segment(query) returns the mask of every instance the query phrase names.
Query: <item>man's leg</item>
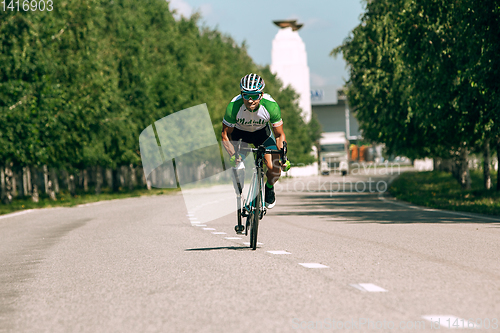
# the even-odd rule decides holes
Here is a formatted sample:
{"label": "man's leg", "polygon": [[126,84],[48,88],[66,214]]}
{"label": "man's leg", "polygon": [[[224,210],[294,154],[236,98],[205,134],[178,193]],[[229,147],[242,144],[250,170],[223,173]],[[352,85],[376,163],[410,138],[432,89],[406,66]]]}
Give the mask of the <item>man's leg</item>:
{"label": "man's leg", "polygon": [[271,155],[267,154],[265,157],[265,162],[268,169],[266,173],[267,179],[265,186],[265,198],[266,206],[270,209],[274,207],[276,202],[274,190],[274,185],[278,180],[281,174],[281,168],[279,164],[279,155],[275,154]]}
{"label": "man's leg", "polygon": [[273,185],[277,182],[280,177],[281,173],[281,167],[279,163],[279,155],[277,154],[266,154],[265,157],[265,163],[267,167],[267,171],[266,174],[267,178],[267,182],[271,185]]}

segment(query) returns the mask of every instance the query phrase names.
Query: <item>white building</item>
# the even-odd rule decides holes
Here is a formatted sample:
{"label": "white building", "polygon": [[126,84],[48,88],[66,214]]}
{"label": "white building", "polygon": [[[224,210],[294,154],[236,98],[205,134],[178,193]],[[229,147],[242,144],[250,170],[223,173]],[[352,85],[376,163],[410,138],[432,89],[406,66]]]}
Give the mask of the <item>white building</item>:
{"label": "white building", "polygon": [[299,94],[299,105],[302,110],[302,117],[307,123],[311,118],[310,77],[310,74],[307,62],[307,55],[305,45],[297,31],[302,27],[302,24],[297,24],[295,19],[288,21],[274,21],[275,24],[281,28],[276,35],[272,43],[272,58],[271,71],[281,79],[285,86],[291,85],[295,91]]}
{"label": "white building", "polygon": [[311,87],[311,98],[312,110],[322,127],[323,132],[344,132],[349,140],[357,140],[362,138],[358,121],[350,111],[346,96],[342,89],[340,87],[332,86],[325,86],[321,87]]}

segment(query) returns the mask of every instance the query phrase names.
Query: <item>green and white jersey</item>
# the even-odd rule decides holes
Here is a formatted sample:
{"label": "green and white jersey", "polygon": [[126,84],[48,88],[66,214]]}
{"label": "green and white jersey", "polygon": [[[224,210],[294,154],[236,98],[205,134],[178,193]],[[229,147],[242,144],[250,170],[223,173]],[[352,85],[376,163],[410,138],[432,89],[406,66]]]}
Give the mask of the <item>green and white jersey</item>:
{"label": "green and white jersey", "polygon": [[281,117],[281,112],[279,107],[275,100],[268,94],[264,94],[259,104],[258,109],[251,111],[247,110],[244,104],[241,94],[235,97],[234,97],[227,107],[225,115],[222,123],[229,127],[236,127],[237,129],[249,132],[254,132],[263,128],[270,122],[273,127],[277,127],[283,124]]}

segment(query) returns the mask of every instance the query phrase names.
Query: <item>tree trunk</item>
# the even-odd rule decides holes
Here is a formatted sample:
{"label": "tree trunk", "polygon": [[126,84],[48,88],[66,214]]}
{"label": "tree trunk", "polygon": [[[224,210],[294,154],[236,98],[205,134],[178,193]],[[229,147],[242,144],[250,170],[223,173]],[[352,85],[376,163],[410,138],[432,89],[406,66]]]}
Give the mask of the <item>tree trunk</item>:
{"label": "tree trunk", "polygon": [[50,174],[51,179],[53,182],[53,187],[54,191],[56,194],[60,192],[58,177],[57,170],[54,168],[52,168]]}
{"label": "tree trunk", "polygon": [[5,181],[6,193],[6,197],[4,201],[5,202],[10,204],[12,202],[13,196],[12,191],[13,193],[13,185],[12,180],[14,175],[12,170],[13,164],[12,162],[6,166],[5,171]]}
{"label": "tree trunk", "polygon": [[500,191],[500,136],[497,141],[497,189],[495,190]]}
{"label": "tree trunk", "polygon": [[102,172],[102,168],[101,166],[97,166],[96,169],[96,184],[95,191],[96,195],[99,195],[101,192],[101,188],[103,181]]}
{"label": "tree trunk", "polygon": [[151,190],[152,186],[151,188],[151,183],[150,181],[146,179],[143,169],[141,168],[142,181],[143,185],[145,185],[147,189],[147,190]]}
{"label": "tree trunk", "polygon": [[87,169],[85,169],[82,171],[83,185],[84,192],[88,192],[88,173]]}
{"label": "tree trunk", "polygon": [[66,172],[67,178],[68,190],[71,196],[74,196],[76,192],[76,189],[75,178],[73,174],[69,174],[69,172]]}
{"label": "tree trunk", "polygon": [[1,193],[1,201],[5,204],[10,204],[12,201],[12,181],[13,173],[11,167],[12,167],[12,163],[5,165],[5,168],[1,167],[1,188],[2,186]]}
{"label": "tree trunk", "polygon": [[47,182],[48,190],[48,194],[50,199],[54,201],[58,200],[56,198],[56,197],[54,189],[53,190],[53,185],[52,180],[50,180]]}
{"label": "tree trunk", "polygon": [[133,165],[134,164],[130,164],[129,167],[129,190],[133,191],[132,190],[137,186],[136,172],[136,170]]}
{"label": "tree trunk", "polygon": [[29,175],[29,168],[27,167],[23,167],[23,196],[29,196],[30,194],[30,184],[28,173]]}
{"label": "tree trunk", "polygon": [[45,165],[44,164],[43,169],[44,179],[45,193],[48,194],[49,198],[54,201],[56,200],[56,197],[54,189],[54,184],[53,180],[49,178],[49,170],[47,166]]}
{"label": "tree trunk", "polygon": [[122,166],[119,168],[119,172],[120,186],[122,189],[126,187],[127,185],[127,181],[128,179],[127,174],[127,170],[126,166]]}
{"label": "tree trunk", "polygon": [[0,168],[0,185],[1,187],[0,198],[2,201],[6,194],[5,174],[5,171],[2,165]]}
{"label": "tree trunk", "polygon": [[114,192],[118,192],[120,183],[119,167],[112,169],[112,178],[111,176],[112,182],[112,191]]}
{"label": "tree trunk", "polygon": [[458,172],[459,182],[463,190],[469,190],[471,187],[471,182],[469,170],[468,159],[468,150],[466,146],[464,144],[464,146],[460,148],[460,154],[458,166],[459,168]]}
{"label": "tree trunk", "polygon": [[39,201],[39,197],[38,180],[38,175],[37,170],[33,167],[29,167],[32,180],[31,185],[33,186],[29,186],[33,190],[31,191],[32,197],[32,201],[36,203],[40,202]]}
{"label": "tree trunk", "polygon": [[487,190],[491,189],[492,184],[490,170],[491,159],[490,152],[490,142],[489,138],[486,138],[484,143],[483,154],[484,159],[483,164],[484,184],[485,189]]}
{"label": "tree trunk", "polygon": [[12,193],[13,197],[17,197],[18,196],[17,187],[17,176],[18,176],[17,172],[13,172],[12,183]]}
{"label": "tree trunk", "polygon": [[49,178],[47,165],[43,165],[43,169],[44,183],[44,188],[45,194],[48,194],[49,192],[49,184],[48,186]]}

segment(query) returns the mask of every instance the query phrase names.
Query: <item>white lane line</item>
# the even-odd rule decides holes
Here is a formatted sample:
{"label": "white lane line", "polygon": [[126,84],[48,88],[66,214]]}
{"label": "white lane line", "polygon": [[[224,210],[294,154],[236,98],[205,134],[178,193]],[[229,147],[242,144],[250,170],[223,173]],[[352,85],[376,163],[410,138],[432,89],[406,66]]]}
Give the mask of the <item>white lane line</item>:
{"label": "white lane line", "polygon": [[218,235],[227,234],[225,232],[212,232],[212,234]]}
{"label": "white lane line", "polygon": [[201,222],[191,222],[192,226],[193,225],[201,224]]}
{"label": "white lane line", "polygon": [[238,240],[243,238],[240,237],[225,237],[225,239],[232,240]]}
{"label": "white lane line", "polygon": [[25,214],[30,212],[34,210],[33,209],[30,209],[26,210],[18,212],[2,215],[1,214],[0,219],[2,219],[16,216]]}
{"label": "white lane line", "polygon": [[[244,242],[243,244],[248,246],[251,244],[249,242]],[[263,245],[263,243],[257,242],[257,245]]]}
{"label": "white lane line", "polygon": [[371,283],[361,283],[357,284],[351,284],[349,285],[359,290],[367,292],[387,292],[387,290],[376,285]]}
{"label": "white lane line", "polygon": [[473,328],[481,328],[481,325],[476,324],[474,321],[469,321],[455,316],[449,315],[425,315],[427,316],[422,316],[422,318],[431,322],[433,326],[430,328],[435,328],[440,329],[441,327],[454,329],[458,328],[462,329]]}
{"label": "white lane line", "polygon": [[194,226],[201,227],[205,227],[208,225],[202,224],[196,224]]}
{"label": "white lane line", "polygon": [[214,228],[203,228],[203,230],[207,230],[208,231],[213,230],[217,230]]}
{"label": "white lane line", "polygon": [[275,254],[290,254],[292,253],[282,250],[278,250],[276,251],[267,251],[268,253]]}
{"label": "white lane line", "polygon": [[324,265],[317,263],[299,263],[299,265],[300,265],[307,268],[329,268],[329,266]]}

